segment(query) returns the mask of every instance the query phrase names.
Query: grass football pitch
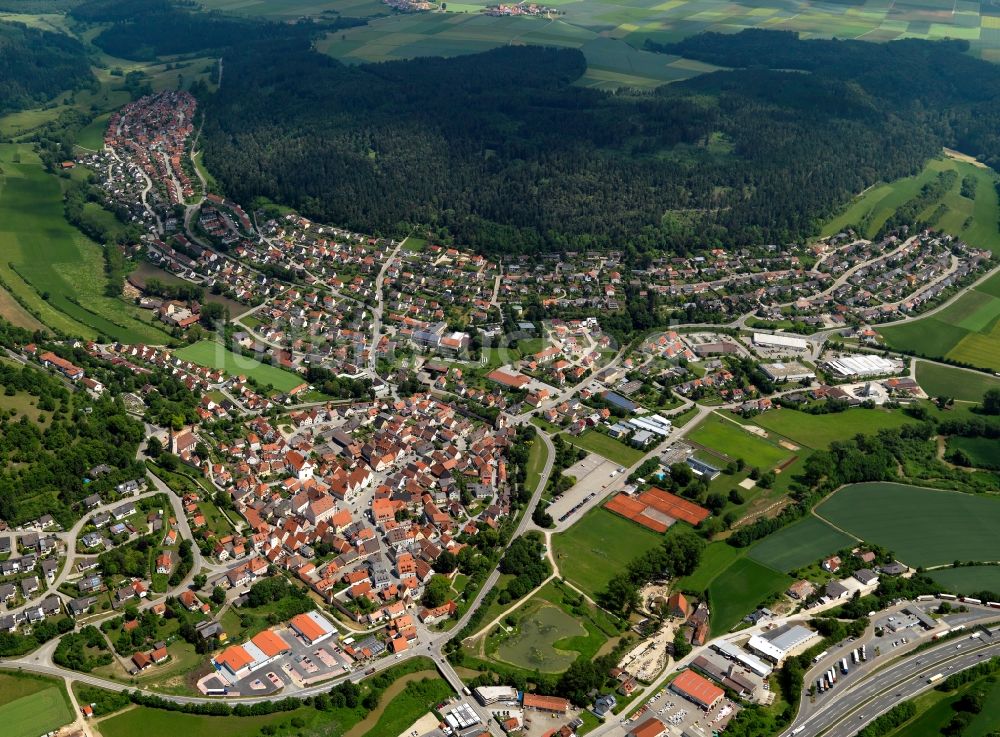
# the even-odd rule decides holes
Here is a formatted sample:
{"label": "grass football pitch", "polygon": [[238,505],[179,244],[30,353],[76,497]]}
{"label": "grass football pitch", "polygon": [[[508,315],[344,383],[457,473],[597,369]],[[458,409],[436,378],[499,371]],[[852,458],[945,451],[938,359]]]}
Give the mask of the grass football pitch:
{"label": "grass football pitch", "polygon": [[625,444],[615,439],[594,430],[589,430],[578,436],[564,434],[563,439],[569,443],[583,449],[597,454],[615,463],[628,467],[634,464],[642,458],[643,452]]}
{"label": "grass football pitch", "polygon": [[553,552],[562,575],[592,598],[605,588],[611,579],[621,574],[630,561],[659,544],[663,536],[601,508],[594,508],[568,530],[552,536]]}
{"label": "grass football pitch", "polygon": [[773,468],[791,456],[792,452],[771,441],[763,439],[748,431],[743,426],[716,413],[709,416],[687,435],[687,439],[734,459],[742,458],[749,465],[754,465],[766,470]]}
{"label": "grass football pitch", "polygon": [[853,535],[889,549],[903,562],[912,566],[930,566],[950,563],[955,560],[968,561],[991,561],[997,558],[996,531],[1000,525],[1000,499],[894,483],[861,483],[844,487],[821,503],[815,510],[820,517]]}

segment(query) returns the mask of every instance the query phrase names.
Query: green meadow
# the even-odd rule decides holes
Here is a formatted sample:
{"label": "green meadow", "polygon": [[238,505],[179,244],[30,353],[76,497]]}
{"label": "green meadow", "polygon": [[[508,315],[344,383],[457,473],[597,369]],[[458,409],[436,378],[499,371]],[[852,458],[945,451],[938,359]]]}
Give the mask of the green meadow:
{"label": "green meadow", "polygon": [[921,387],[931,397],[948,396],[960,401],[979,402],[986,391],[992,388],[1000,388],[1000,378],[979,372],[973,372],[925,361],[916,361],[915,376]]}
{"label": "green meadow", "polygon": [[0,264],[0,275],[6,287],[40,317],[45,324],[71,335],[93,338],[102,335],[126,342],[165,343],[168,335],[150,322],[150,315],[122,300],[105,295],[106,280],[102,248],[68,223],[63,217],[61,179],[45,171],[37,155],[25,144],[0,144],[0,250],[4,254]]}
{"label": "green meadow", "polygon": [[821,518],[857,537],[892,550],[901,561],[911,566],[943,565],[955,561],[992,561],[997,559],[995,531],[1000,523],[1000,499],[958,492],[942,491],[909,485],[889,483],[860,483],[843,487],[818,505],[814,512]]}
{"label": "green meadow", "polygon": [[[1000,272],[970,290],[966,291],[946,307],[929,316],[897,325],[882,327],[879,331],[888,345],[894,348],[911,351],[929,357],[943,357],[978,367],[1000,370]],[[982,381],[970,377],[978,388]]]}
{"label": "green meadow", "polygon": [[286,392],[305,382],[303,378],[288,371],[262,363],[251,357],[237,355],[221,344],[211,340],[203,340],[183,348],[175,352],[176,357],[201,365],[222,370],[232,376],[245,375],[254,379],[264,386],[270,385],[279,391]]}
{"label": "green meadow", "polygon": [[[945,205],[944,214],[930,224],[975,246],[1000,252],[1000,228],[998,224],[998,197],[996,189],[997,175],[990,169],[950,158],[931,159],[919,174],[871,188],[850,203],[842,213],[825,224],[821,230],[822,237],[832,235],[853,226],[864,237],[873,238],[895,210],[918,195],[921,188],[943,171],[955,171],[959,176],[950,190],[920,214],[922,218],[930,218],[939,205]],[[977,182],[974,200],[960,195],[963,177],[973,177]]]}

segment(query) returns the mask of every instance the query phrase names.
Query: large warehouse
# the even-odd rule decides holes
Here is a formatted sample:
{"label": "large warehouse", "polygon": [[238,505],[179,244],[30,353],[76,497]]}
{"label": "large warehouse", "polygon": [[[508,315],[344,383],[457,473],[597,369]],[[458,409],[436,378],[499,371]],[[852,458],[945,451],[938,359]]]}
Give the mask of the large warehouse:
{"label": "large warehouse", "polygon": [[672,682],[670,688],[683,697],[707,710],[711,709],[724,697],[724,691],[702,676],[692,670],[688,669],[680,673]]}
{"label": "large warehouse", "polygon": [[798,381],[804,379],[813,379],[816,375],[813,370],[797,362],[778,362],[780,363],[761,364],[759,368],[773,381]]}
{"label": "large warehouse", "polygon": [[311,645],[321,642],[337,632],[331,623],[314,610],[304,614],[297,615],[290,620],[289,624],[294,631]]}
{"label": "large warehouse", "polygon": [[813,639],[819,636],[816,632],[800,625],[786,625],[751,637],[747,644],[747,648],[757,653],[767,660],[779,664],[794,650]]}
{"label": "large warehouse", "polygon": [[280,656],[290,652],[290,646],[276,633],[272,630],[264,630],[242,645],[232,645],[213,659],[217,669],[221,675],[234,684],[250,673],[272,662]]}
{"label": "large warehouse", "polygon": [[902,370],[902,363],[874,355],[852,355],[839,357],[827,361],[826,366],[832,373],[841,378],[860,378],[885,375],[897,373]]}
{"label": "large warehouse", "polygon": [[772,348],[780,348],[804,351],[808,349],[808,341],[802,339],[780,334],[753,333],[753,340],[754,345]]}

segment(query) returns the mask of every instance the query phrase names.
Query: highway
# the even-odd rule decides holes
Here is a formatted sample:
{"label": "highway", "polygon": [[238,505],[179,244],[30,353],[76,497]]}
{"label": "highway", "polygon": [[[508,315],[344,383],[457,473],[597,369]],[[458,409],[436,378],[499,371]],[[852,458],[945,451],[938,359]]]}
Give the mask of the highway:
{"label": "highway", "polygon": [[[933,687],[926,679],[940,672],[946,677],[992,657],[1000,656],[1000,642],[979,642],[964,636],[944,643],[931,649],[905,658],[875,671],[866,678],[838,693],[836,689],[818,698],[828,698],[826,706],[804,720],[796,719],[783,736],[812,737],[822,734],[832,737],[853,737],[859,730],[892,707]],[[801,732],[794,731],[804,727]]]}

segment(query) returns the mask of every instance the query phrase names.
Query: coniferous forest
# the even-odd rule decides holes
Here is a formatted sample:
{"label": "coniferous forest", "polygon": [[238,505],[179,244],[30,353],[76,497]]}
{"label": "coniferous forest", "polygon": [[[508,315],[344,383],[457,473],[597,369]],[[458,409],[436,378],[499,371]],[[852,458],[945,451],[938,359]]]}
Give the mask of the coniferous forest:
{"label": "coniferous forest", "polygon": [[93,80],[83,44],[65,35],[31,28],[22,23],[0,23],[0,114],[33,106],[47,101],[61,92],[87,83]]}
{"label": "coniferous forest", "polygon": [[[206,104],[205,159],[229,193],[246,202],[259,195],[296,207],[308,216],[362,230],[397,232],[416,222],[483,250],[519,252],[558,248],[605,247],[681,249],[721,243],[785,242],[813,233],[819,220],[873,181],[911,174],[941,146],[941,133],[844,80],[762,70],[717,73],[647,93],[609,93],[573,86],[586,64],[580,52],[517,46],[453,59],[425,59],[360,66],[345,66],[294,41],[238,51],[226,57],[227,82]],[[940,43],[934,53],[945,59],[960,52]]]}

